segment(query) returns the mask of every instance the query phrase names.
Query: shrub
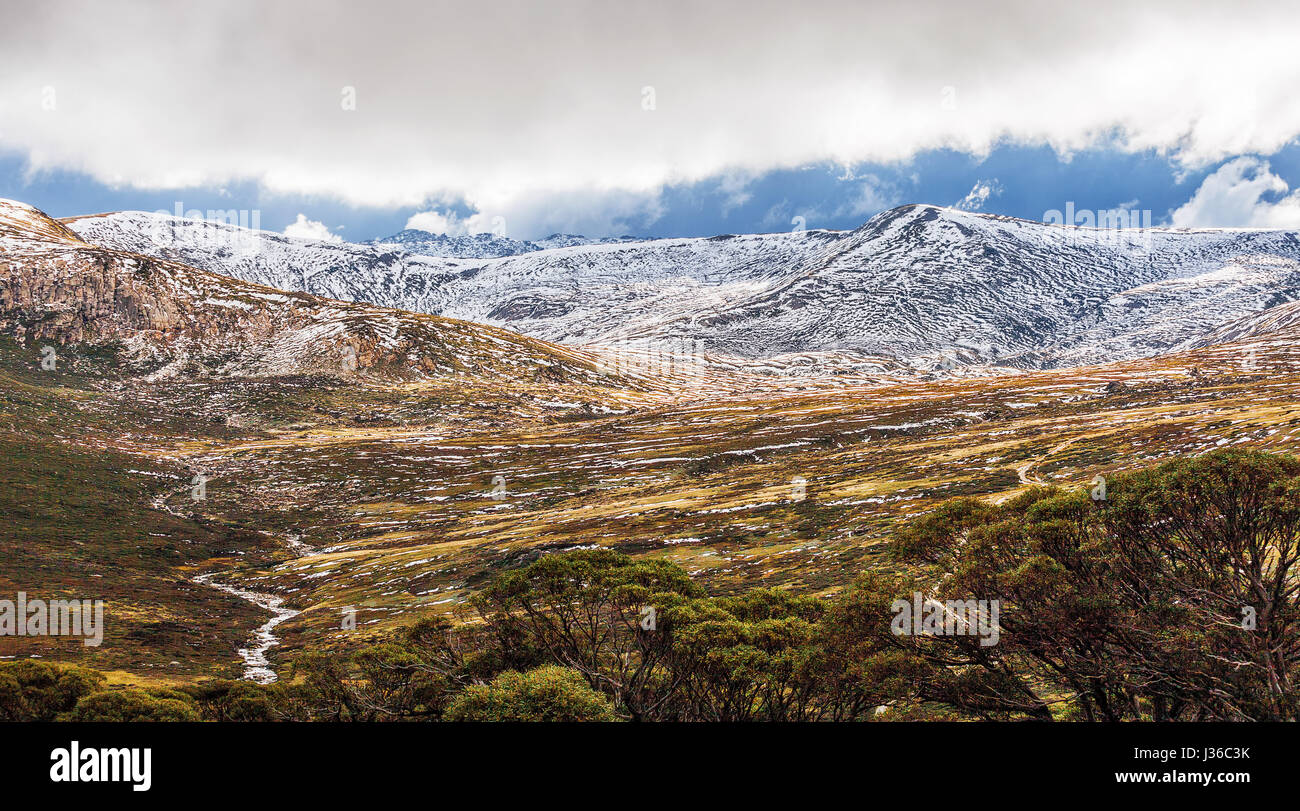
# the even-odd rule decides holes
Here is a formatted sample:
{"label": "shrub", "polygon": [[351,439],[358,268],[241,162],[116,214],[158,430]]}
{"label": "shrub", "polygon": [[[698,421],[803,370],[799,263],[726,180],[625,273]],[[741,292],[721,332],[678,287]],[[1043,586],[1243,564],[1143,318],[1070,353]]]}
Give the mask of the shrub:
{"label": "shrub", "polygon": [[186,687],[184,692],[196,703],[203,720],[226,721],[268,721],[279,720],[283,713],[283,692],[279,685],[262,685],[247,681],[235,681],[223,679],[205,681]]}
{"label": "shrub", "polygon": [[602,694],[591,689],[582,675],[570,669],[556,666],[546,666],[523,673],[511,671],[499,675],[487,685],[472,686],[453,700],[446,717],[454,721],[611,721],[615,718],[612,706]]}
{"label": "shrub", "polygon": [[112,722],[138,722],[197,721],[201,719],[194,705],[180,693],[169,691],[161,698],[147,691],[130,689],[117,691],[107,691],[90,694],[80,699],[71,711],[61,716],[60,720],[79,722],[103,721]]}
{"label": "shrub", "polygon": [[79,667],[64,666],[32,661],[20,661],[0,665],[0,721],[48,721],[73,708],[81,698],[101,689],[106,678],[97,672]]}

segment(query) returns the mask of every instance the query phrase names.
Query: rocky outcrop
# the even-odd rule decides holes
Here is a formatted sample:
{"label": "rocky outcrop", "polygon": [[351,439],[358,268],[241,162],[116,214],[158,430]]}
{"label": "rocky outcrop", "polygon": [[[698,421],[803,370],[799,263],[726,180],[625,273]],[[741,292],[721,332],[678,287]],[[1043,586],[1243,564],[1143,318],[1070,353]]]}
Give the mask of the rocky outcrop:
{"label": "rocky outcrop", "polygon": [[281,291],[203,271],[172,261],[89,245],[43,213],[17,202],[0,201],[0,331],[23,341],[47,341],[61,344],[119,342],[131,358],[189,372],[251,376],[309,373],[347,375],[369,373],[400,377],[467,373],[534,377],[540,368],[596,384],[604,378],[591,357],[577,350],[554,346],[491,327]]}

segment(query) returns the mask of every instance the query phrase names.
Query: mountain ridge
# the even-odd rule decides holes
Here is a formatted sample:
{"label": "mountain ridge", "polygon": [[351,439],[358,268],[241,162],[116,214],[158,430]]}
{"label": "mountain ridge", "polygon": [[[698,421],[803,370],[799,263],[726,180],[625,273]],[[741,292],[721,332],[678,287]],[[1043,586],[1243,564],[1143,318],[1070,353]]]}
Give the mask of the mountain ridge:
{"label": "mountain ridge", "polygon": [[841,352],[888,358],[924,371],[949,363],[1047,368],[1138,358],[1189,347],[1225,324],[1300,298],[1300,240],[1293,231],[1230,229],[1116,229],[1067,226],[912,203],[882,212],[852,231],[810,230],[768,234],[594,242],[486,258],[438,257],[413,254],[388,244],[310,243],[230,226],[129,213],[67,220],[68,226],[91,241],[169,258],[271,286],[501,326],[540,339],[575,346],[643,345],[695,347],[701,351],[756,361],[783,354]]}
{"label": "mountain ridge", "polygon": [[407,228],[393,235],[360,243],[385,249],[395,246],[421,255],[446,258],[473,259],[498,258],[557,248],[597,244],[616,244],[638,241],[634,236],[591,238],[580,235],[556,233],[538,240],[517,240],[506,236],[489,233],[465,234],[461,235],[439,234],[418,229]]}

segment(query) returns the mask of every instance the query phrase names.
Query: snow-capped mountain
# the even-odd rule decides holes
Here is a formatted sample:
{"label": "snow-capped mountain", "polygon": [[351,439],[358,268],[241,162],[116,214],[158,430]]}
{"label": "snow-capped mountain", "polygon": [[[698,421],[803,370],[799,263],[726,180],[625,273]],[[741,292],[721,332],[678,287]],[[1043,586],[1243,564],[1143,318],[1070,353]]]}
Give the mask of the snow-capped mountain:
{"label": "snow-capped mountain", "polygon": [[778,285],[705,322],[720,338],[785,348],[808,340],[903,357],[968,349],[984,362],[1028,366],[1057,366],[1100,363],[1143,356],[1183,346],[1225,322],[1300,297],[1300,234],[1272,231],[1145,229],[1141,231],[1068,227],[926,206],[905,206],[881,214],[846,235]]}
{"label": "snow-capped mountain", "polygon": [[1275,337],[1292,333],[1300,333],[1300,301],[1295,301],[1273,307],[1247,316],[1222,326],[1194,343],[1193,348],[1199,348],[1219,344],[1248,342],[1267,337]]}
{"label": "snow-capped mountain", "polygon": [[1300,297],[1300,234],[1286,231],[1077,228],[910,204],[879,214],[858,229],[600,243],[548,248],[489,258],[434,257],[384,243],[360,245],[303,241],[219,224],[132,212],[69,220],[68,226],[90,242],[168,258],[269,286],[500,325],[537,338],[579,345],[631,341],[693,343],[710,352],[757,359],[788,353],[843,351],[901,358],[915,366],[975,363],[1038,367],[1090,364],[1140,357],[1191,345],[1226,324]]}
{"label": "snow-capped mountain", "polygon": [[488,233],[457,235],[438,234],[414,229],[406,229],[391,236],[367,242],[383,250],[401,250],[426,256],[479,259],[513,256],[536,251],[593,244],[614,244],[636,240],[631,237],[607,238],[590,238],[578,235],[557,234],[535,241],[516,240],[505,236]]}
{"label": "snow-capped mountain", "polygon": [[577,245],[493,259],[473,259],[426,256],[390,246],[311,241],[219,223],[144,212],[125,212],[67,220],[67,225],[91,243],[173,260],[268,286],[499,325],[518,324],[526,334],[574,343],[598,342],[613,337],[659,335],[665,326],[725,308],[772,284],[781,274],[843,235],[826,231]]}

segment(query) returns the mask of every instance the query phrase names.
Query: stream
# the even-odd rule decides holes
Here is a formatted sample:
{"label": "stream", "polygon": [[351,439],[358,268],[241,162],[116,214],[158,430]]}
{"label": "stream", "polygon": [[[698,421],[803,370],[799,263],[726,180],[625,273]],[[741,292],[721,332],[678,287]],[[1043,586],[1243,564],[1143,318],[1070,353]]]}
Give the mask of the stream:
{"label": "stream", "polygon": [[273,616],[253,633],[248,647],[237,649],[245,664],[244,678],[262,684],[269,684],[277,681],[277,674],[270,668],[267,653],[271,648],[281,643],[273,630],[281,623],[302,612],[283,606],[284,598],[273,594],[243,589],[213,580],[217,573],[208,573],[194,578],[194,582],[209,586],[238,597],[273,612]]}
{"label": "stream", "polygon": [[[272,618],[255,630],[250,640],[250,646],[236,650],[245,662],[244,679],[261,684],[274,683],[279,677],[270,667],[267,653],[271,648],[281,644],[273,629],[302,612],[285,607],[283,597],[269,593],[248,590],[213,580],[220,572],[210,572],[193,578],[193,582],[212,587],[252,603],[273,613]],[[312,548],[303,542],[300,535],[290,533],[285,540],[286,546],[297,558],[312,553]],[[152,506],[182,518],[189,518],[166,503],[167,495],[163,494],[153,501]],[[185,464],[179,460],[171,459],[178,464]]]}

